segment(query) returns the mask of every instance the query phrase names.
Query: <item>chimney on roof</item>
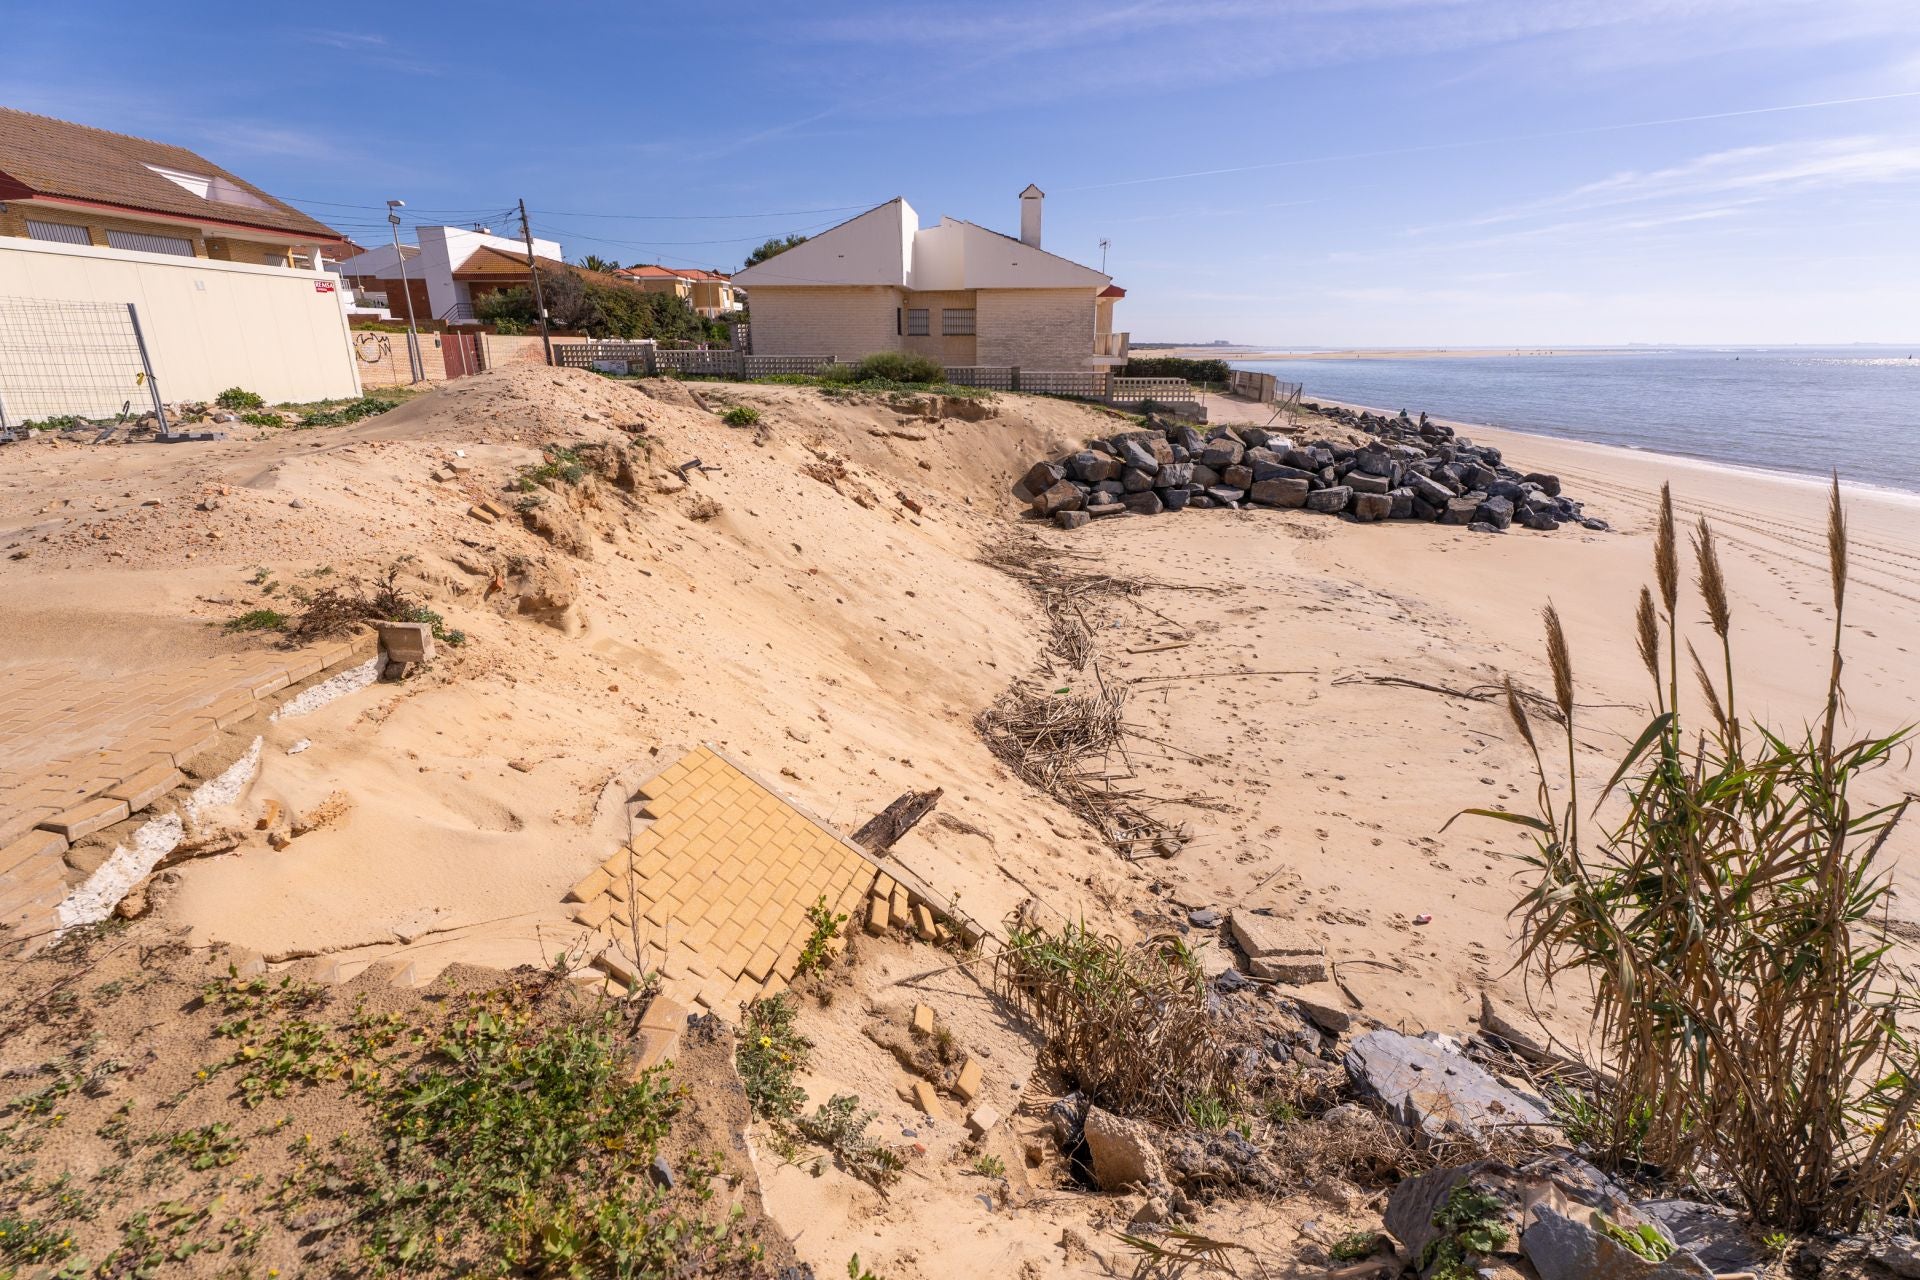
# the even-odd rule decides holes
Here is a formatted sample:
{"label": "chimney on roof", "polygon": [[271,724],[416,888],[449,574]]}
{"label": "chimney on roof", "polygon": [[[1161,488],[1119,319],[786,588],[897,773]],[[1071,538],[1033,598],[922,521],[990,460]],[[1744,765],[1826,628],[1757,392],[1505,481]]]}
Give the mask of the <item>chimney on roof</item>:
{"label": "chimney on roof", "polygon": [[1041,248],[1042,208],[1044,193],[1036,185],[1030,184],[1020,194],[1020,239],[1023,244],[1036,249]]}

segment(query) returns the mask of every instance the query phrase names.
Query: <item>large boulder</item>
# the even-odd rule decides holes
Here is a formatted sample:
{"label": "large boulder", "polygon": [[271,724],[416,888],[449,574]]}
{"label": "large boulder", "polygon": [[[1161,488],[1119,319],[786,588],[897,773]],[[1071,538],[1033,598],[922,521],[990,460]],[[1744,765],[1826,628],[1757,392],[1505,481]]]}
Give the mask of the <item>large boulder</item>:
{"label": "large boulder", "polygon": [[1062,480],[1054,484],[1034,497],[1031,505],[1036,512],[1043,516],[1051,516],[1060,511],[1077,510],[1086,505],[1086,499],[1081,489],[1068,481]]}
{"label": "large boulder", "polygon": [[1546,1106],[1538,1099],[1519,1093],[1430,1033],[1414,1038],[1382,1027],[1355,1039],[1344,1058],[1345,1069],[1360,1092],[1381,1102],[1392,1117],[1432,1140],[1461,1135],[1483,1145],[1494,1132],[1529,1127],[1551,1134],[1552,1120]]}
{"label": "large boulder", "polygon": [[1342,485],[1332,486],[1309,493],[1305,504],[1308,509],[1325,514],[1334,514],[1345,510],[1353,494],[1352,488]]}
{"label": "large boulder", "polygon": [[1022,503],[1031,503],[1034,498],[1065,478],[1066,468],[1057,462],[1043,461],[1034,465],[1013,487],[1013,495]]}
{"label": "large boulder", "polygon": [[1151,1187],[1165,1182],[1164,1164],[1151,1139],[1151,1131],[1141,1122],[1118,1116],[1093,1106],[1086,1113],[1082,1132],[1088,1147],[1095,1179],[1103,1191],[1117,1191],[1132,1187]]}
{"label": "large boulder", "polygon": [[1275,478],[1255,481],[1249,491],[1250,500],[1257,504],[1285,508],[1300,508],[1306,505],[1309,492],[1309,481],[1302,478]]}
{"label": "large boulder", "polygon": [[1393,499],[1385,493],[1357,492],[1353,495],[1350,510],[1357,521],[1369,522],[1389,518],[1393,508]]}
{"label": "large boulder", "polygon": [[1477,519],[1482,500],[1477,496],[1450,497],[1444,505],[1443,513],[1440,518],[1441,523],[1451,525],[1468,525],[1474,523]]}

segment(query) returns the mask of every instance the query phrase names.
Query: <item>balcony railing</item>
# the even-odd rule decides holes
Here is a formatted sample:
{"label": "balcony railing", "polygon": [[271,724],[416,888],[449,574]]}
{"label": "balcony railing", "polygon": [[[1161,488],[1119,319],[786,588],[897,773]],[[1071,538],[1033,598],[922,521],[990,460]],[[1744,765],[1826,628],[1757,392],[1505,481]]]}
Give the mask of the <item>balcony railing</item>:
{"label": "balcony railing", "polygon": [[1128,358],[1130,333],[1126,332],[1113,332],[1115,333],[1096,334],[1094,356],[1120,360]]}

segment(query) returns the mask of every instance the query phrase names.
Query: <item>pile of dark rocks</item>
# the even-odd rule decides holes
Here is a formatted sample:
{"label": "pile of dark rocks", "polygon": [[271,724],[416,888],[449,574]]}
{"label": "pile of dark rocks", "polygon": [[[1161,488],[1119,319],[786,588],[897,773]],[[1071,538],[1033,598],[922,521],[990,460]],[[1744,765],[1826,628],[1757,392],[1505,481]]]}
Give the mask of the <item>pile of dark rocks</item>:
{"label": "pile of dark rocks", "polygon": [[1547,532],[1569,522],[1604,531],[1606,522],[1583,515],[1582,504],[1564,495],[1556,475],[1520,472],[1504,463],[1499,448],[1476,444],[1421,414],[1417,420],[1308,404],[1303,406],[1373,438],[1358,447],[1319,440],[1303,444],[1259,427],[1215,425],[1205,433],[1190,424],[1150,417],[1143,428],[1091,441],[1085,450],[1033,466],[1012,489],[1015,496],[1062,528],[1075,529],[1102,515],[1256,506],[1298,508],[1365,521],[1412,519],[1466,526],[1481,532],[1502,532],[1514,525]]}

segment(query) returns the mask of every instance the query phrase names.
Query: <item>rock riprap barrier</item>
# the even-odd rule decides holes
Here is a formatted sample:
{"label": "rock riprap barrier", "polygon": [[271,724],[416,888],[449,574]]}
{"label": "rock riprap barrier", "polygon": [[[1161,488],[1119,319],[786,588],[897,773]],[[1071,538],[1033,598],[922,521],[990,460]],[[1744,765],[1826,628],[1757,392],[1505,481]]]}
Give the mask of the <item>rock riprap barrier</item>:
{"label": "rock riprap barrier", "polygon": [[1464,526],[1483,532],[1502,532],[1515,525],[1547,532],[1569,523],[1604,531],[1606,522],[1583,514],[1581,503],[1564,495],[1556,475],[1521,472],[1506,464],[1498,447],[1476,444],[1422,414],[1417,420],[1329,407],[1318,412],[1372,438],[1355,446],[1319,440],[1304,444],[1260,427],[1218,425],[1203,433],[1192,425],[1149,417],[1143,428],[1092,441],[1081,451],[1034,465],[1013,487],[1014,496],[1062,528],[1077,529],[1097,517],[1127,513],[1151,515],[1188,508],[1297,507],[1364,522],[1408,518]]}

